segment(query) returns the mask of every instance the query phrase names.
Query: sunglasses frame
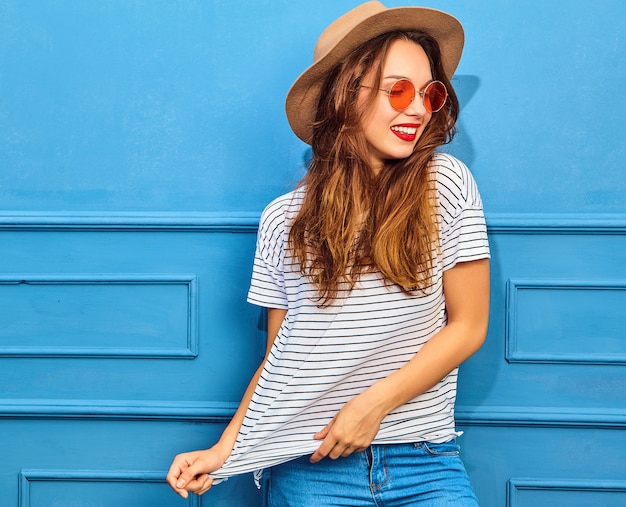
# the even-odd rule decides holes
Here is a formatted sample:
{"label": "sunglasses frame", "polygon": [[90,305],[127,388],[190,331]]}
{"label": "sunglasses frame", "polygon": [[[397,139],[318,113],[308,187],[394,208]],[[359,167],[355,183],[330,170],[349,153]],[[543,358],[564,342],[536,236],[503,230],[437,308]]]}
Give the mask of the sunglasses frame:
{"label": "sunglasses frame", "polygon": [[[431,114],[439,111],[444,107],[448,97],[448,93],[447,88],[444,83],[438,80],[434,80],[428,83],[421,91],[416,89],[412,82],[407,79],[399,79],[393,83],[389,89],[385,89],[379,88],[378,90],[386,93],[391,107],[395,110],[401,112],[408,108],[413,103],[416,94],[420,96],[425,107]],[[393,105],[392,100],[391,93],[394,87],[399,83],[405,83],[403,82],[409,83],[413,89],[413,95],[408,105],[402,108],[398,108]],[[435,84],[440,84],[445,92],[445,97],[440,107],[432,111],[426,104],[425,99],[427,90]],[[368,88],[373,88],[371,87],[364,86]]]}

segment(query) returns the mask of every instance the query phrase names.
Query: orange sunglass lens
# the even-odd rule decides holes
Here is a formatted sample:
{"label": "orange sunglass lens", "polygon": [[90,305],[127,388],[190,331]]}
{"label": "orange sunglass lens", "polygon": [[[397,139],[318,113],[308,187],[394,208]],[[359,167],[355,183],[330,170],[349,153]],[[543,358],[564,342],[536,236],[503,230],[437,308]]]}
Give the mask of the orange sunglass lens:
{"label": "orange sunglass lens", "polygon": [[443,107],[447,98],[447,91],[445,85],[437,80],[428,85],[424,91],[424,106],[431,112],[437,112]]}
{"label": "orange sunglass lens", "polygon": [[399,80],[393,84],[389,92],[389,101],[391,106],[395,109],[400,111],[406,109],[413,102],[415,95],[415,89],[412,83],[407,80]]}

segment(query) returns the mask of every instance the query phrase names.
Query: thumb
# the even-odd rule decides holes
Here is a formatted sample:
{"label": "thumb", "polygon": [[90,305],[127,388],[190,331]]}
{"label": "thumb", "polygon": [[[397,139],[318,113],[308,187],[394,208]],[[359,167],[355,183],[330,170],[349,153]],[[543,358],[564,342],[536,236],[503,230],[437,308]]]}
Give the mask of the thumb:
{"label": "thumb", "polygon": [[197,461],[192,464],[181,473],[176,484],[176,488],[182,488],[186,485],[196,477],[202,473],[201,465]]}

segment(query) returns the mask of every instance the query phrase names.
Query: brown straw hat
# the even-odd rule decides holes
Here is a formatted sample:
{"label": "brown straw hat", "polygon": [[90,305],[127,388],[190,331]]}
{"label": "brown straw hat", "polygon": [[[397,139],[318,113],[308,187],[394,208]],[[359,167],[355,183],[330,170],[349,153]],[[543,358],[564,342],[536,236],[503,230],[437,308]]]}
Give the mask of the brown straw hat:
{"label": "brown straw hat", "polygon": [[287,94],[286,103],[286,112],[291,127],[296,135],[310,145],[313,133],[312,127],[315,117],[320,90],[327,73],[337,64],[361,44],[381,34],[396,30],[422,30],[436,39],[440,46],[443,64],[447,77],[451,78],[460,60],[464,42],[464,33],[460,22],[452,16],[439,10],[422,7],[409,7],[387,8],[378,1],[368,1],[353,9],[337,19],[322,32],[314,48],[313,64],[300,75]]}

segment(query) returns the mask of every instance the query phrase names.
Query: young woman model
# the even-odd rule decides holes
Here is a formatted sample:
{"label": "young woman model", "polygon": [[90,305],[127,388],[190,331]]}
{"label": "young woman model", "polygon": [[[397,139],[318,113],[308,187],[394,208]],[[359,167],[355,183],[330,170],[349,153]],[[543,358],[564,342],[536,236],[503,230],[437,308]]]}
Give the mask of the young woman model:
{"label": "young woman model", "polygon": [[454,408],[458,366],[481,346],[486,336],[489,300],[489,251],[480,197],[471,174],[459,160],[435,150],[451,139],[459,107],[450,80],[461,56],[464,31],[455,18],[436,10],[414,7],[388,9],[378,2],[367,2],[340,17],[323,32],[315,48],[314,63],[296,80],[287,97],[286,112],[294,132],[312,147],[313,157],[305,177],[296,190],[273,201],[262,213],[249,300],[268,309],[268,341],[266,358],[253,377],[237,411],[218,442],[210,449],[181,454],[174,459],[166,480],[180,496],[205,493],[216,482],[234,474],[264,469],[268,506],[477,506],[477,502],[460,457],[455,439]]}

